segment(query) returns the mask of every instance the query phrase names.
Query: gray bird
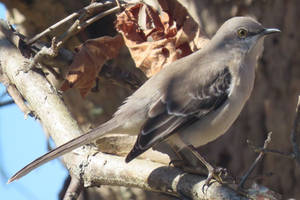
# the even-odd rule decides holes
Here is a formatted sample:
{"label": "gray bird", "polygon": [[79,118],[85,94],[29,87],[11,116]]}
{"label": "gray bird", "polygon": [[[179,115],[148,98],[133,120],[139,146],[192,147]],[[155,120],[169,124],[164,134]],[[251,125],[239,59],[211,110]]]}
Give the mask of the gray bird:
{"label": "gray bird", "polygon": [[[248,99],[251,93],[254,84],[256,63],[263,50],[263,37],[269,34],[281,32],[277,29],[267,29],[250,17],[234,17],[225,22],[206,46],[190,55],[171,63],[147,81],[133,94],[127,99],[110,120],[89,132],[74,139],[60,146],[30,163],[10,178],[8,183],[18,179],[46,162],[71,151],[83,145],[90,143],[108,133],[119,133],[133,135],[138,135],[135,145],[124,161],[129,162],[150,148],[165,144],[171,147],[179,159],[185,159],[193,165],[192,157],[204,164],[208,170],[208,181],[217,174],[218,170],[205,161],[195,149],[212,141],[224,134],[237,118]],[[183,154],[184,150],[188,150],[189,154]]]}

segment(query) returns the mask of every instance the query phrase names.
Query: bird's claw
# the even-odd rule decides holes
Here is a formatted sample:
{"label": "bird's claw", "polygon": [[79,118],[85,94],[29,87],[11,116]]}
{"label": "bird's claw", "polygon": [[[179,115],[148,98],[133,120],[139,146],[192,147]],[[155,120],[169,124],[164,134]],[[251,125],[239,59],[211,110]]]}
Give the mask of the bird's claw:
{"label": "bird's claw", "polygon": [[[228,174],[228,172],[226,168],[216,167],[215,168],[209,169],[208,175],[202,188],[202,192],[205,193],[206,193],[206,192],[208,188],[211,184],[212,179],[213,179],[218,182],[218,183],[223,184],[224,182],[222,178],[222,176],[225,176],[225,178]],[[207,188],[205,191],[206,186]]]}
{"label": "bird's claw", "polygon": [[214,168],[212,173],[211,173],[214,179],[218,182],[222,184],[223,183],[225,182],[222,180],[222,177],[226,177],[228,174],[228,172],[226,168],[217,167],[215,168]]}

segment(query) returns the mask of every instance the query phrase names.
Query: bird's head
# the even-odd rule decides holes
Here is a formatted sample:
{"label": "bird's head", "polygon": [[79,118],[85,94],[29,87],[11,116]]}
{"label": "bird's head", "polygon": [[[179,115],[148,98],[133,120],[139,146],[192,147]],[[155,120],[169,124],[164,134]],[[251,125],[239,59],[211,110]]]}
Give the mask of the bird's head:
{"label": "bird's head", "polygon": [[233,17],[225,22],[220,28],[212,39],[218,46],[231,49],[237,48],[243,51],[247,52],[251,51],[262,38],[267,35],[280,32],[280,30],[275,28],[265,28],[257,21],[250,17]]}

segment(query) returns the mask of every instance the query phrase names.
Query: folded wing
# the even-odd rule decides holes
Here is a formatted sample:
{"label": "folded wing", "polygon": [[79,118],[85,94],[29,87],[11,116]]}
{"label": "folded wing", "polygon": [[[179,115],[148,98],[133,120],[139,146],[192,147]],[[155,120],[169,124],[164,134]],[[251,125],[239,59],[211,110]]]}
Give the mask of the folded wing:
{"label": "folded wing", "polygon": [[199,120],[204,116],[217,109],[225,103],[230,92],[230,86],[232,77],[228,68],[229,67],[224,67],[222,70],[216,73],[205,81],[200,82],[200,84],[187,88],[185,84],[184,80],[178,80],[174,79],[170,81],[161,99],[152,106],[148,113],[148,119],[144,124],[133,148],[126,158],[126,162],[130,162],[130,161],[156,144],[162,141],[177,131],[177,130],[190,125]]}

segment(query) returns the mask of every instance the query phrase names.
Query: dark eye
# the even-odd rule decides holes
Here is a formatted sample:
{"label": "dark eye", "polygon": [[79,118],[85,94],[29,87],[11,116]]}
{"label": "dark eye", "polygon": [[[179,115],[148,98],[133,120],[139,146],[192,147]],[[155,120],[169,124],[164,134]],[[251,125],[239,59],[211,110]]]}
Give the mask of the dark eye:
{"label": "dark eye", "polygon": [[238,29],[237,33],[239,38],[246,38],[248,34],[248,30],[244,28],[239,28],[241,29]]}

